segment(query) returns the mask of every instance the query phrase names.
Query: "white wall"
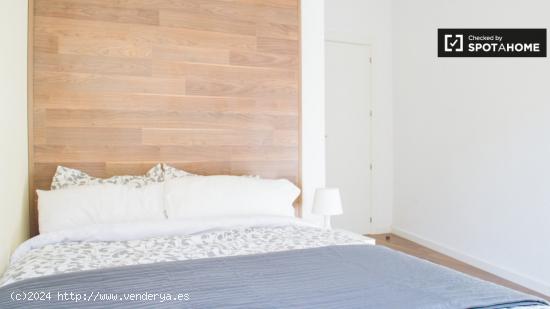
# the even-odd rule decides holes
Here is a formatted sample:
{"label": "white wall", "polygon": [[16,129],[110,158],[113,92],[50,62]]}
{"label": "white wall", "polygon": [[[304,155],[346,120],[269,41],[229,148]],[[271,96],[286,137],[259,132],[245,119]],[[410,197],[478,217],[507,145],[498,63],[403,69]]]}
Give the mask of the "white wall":
{"label": "white wall", "polygon": [[550,296],[550,99],[550,58],[529,59],[525,58],[437,58],[437,28],[484,27],[503,28],[550,27],[550,2],[546,0],[464,0],[460,1],[422,0],[413,1],[393,0],[393,60],[395,124],[395,194],[394,227],[396,232],[417,240]]}
{"label": "white wall", "polygon": [[362,43],[371,45],[373,61],[372,69],[373,79],[373,109],[374,113],[373,122],[373,186],[372,191],[373,205],[373,220],[372,233],[390,232],[392,221],[393,191],[393,122],[392,91],[392,80],[391,1],[383,0],[325,0],[326,32],[326,39]]}
{"label": "white wall", "polygon": [[2,273],[10,255],[15,246],[28,237],[27,144],[27,106],[26,97],[27,73],[27,1],[17,0],[1,0],[0,5],[0,138],[1,143],[0,154],[0,213],[0,273]]}
{"label": "white wall", "polygon": [[325,118],[324,65],[324,2],[319,0],[301,0],[302,62],[302,187],[303,191],[302,200],[302,211],[304,219],[321,225],[322,217],[311,214],[311,210],[315,188],[325,187]]}

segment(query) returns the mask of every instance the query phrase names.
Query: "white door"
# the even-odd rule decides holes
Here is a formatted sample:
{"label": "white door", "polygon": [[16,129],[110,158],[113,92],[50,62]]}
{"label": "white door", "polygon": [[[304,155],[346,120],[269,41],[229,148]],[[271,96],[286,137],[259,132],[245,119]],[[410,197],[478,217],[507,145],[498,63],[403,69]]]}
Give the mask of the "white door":
{"label": "white door", "polygon": [[371,167],[371,119],[370,115],[371,107],[371,53],[370,46],[352,43],[326,41],[326,160],[327,186],[340,188],[343,206],[343,215],[332,217],[332,227],[350,230],[357,233],[365,234],[369,233],[371,212]]}

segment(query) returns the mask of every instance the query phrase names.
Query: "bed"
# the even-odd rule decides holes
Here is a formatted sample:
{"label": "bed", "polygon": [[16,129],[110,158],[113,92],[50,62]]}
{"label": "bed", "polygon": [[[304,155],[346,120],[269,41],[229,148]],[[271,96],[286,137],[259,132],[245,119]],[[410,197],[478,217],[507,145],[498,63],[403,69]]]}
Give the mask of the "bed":
{"label": "bed", "polygon": [[288,179],[272,179],[249,175],[198,175],[164,164],[157,164],[142,176],[115,176],[108,178],[95,178],[80,170],[59,166],[52,179],[49,190],[37,190],[39,234],[23,243],[13,253],[9,266],[0,280],[0,308],[349,308],[545,308],[547,304],[544,300],[468,276],[414,257],[375,245],[373,239],[346,231],[320,228],[295,217],[295,202],[302,191]]}
{"label": "bed", "polygon": [[11,264],[2,278],[0,290],[0,308],[7,308],[232,308],[520,308],[547,308],[543,300],[465,275],[443,267],[382,247],[373,245],[372,239],[344,231],[322,229],[299,220],[285,217],[229,217],[164,223],[132,224],[111,224],[42,234],[23,243],[14,253]]}
{"label": "bed", "polygon": [[544,300],[468,276],[414,257],[375,245],[373,239],[346,231],[322,228],[294,217],[294,203],[301,190],[287,179],[269,179],[252,176],[200,176],[159,163],[142,176],[117,176],[106,179],[92,177],[84,172],[59,166],[53,178],[50,190],[37,190],[40,234],[21,244],[12,255],[10,264],[0,280],[0,308],[310,308],[549,308]]}

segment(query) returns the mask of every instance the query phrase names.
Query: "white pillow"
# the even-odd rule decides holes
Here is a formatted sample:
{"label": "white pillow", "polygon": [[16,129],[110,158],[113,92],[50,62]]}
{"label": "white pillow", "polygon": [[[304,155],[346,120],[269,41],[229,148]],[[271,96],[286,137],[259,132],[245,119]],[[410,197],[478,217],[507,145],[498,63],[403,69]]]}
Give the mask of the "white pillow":
{"label": "white pillow", "polygon": [[186,177],[170,180],[165,183],[165,208],[168,219],[182,219],[198,217],[223,216],[260,215],[294,217],[293,201],[300,195],[300,189],[289,181],[284,179],[275,180],[233,176],[203,176],[201,177]]}
{"label": "white pillow", "polygon": [[37,190],[38,198],[39,229],[40,233],[44,233],[87,226],[95,224],[165,220],[163,200],[163,183],[158,183],[139,188],[127,185],[102,184],[69,188],[61,190],[45,191]]}

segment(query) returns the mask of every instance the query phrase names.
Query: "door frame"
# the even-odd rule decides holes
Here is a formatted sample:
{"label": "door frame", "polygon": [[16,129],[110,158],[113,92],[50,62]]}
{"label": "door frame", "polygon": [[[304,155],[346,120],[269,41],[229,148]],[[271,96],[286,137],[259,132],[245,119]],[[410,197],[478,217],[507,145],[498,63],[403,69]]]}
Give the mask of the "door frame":
{"label": "door frame", "polygon": [[[372,43],[358,41],[356,40],[330,38],[333,37],[327,33],[324,42],[324,47],[326,50],[326,43],[333,43],[346,44],[365,47],[368,47],[369,51],[369,86],[370,89],[369,94],[369,115],[370,119],[369,124],[369,132],[368,136],[369,142],[369,189],[369,195],[368,199],[369,207],[369,214],[368,227],[367,229],[369,234],[373,232],[373,218],[375,217],[374,210],[374,187],[373,183],[375,178],[374,175],[374,164],[373,160],[374,156],[374,126],[373,122],[375,121],[374,112],[374,97],[373,93],[374,89],[373,80],[373,52],[374,48]],[[325,133],[325,153],[326,151],[326,139],[327,135]],[[327,104],[325,100],[325,106]]]}

